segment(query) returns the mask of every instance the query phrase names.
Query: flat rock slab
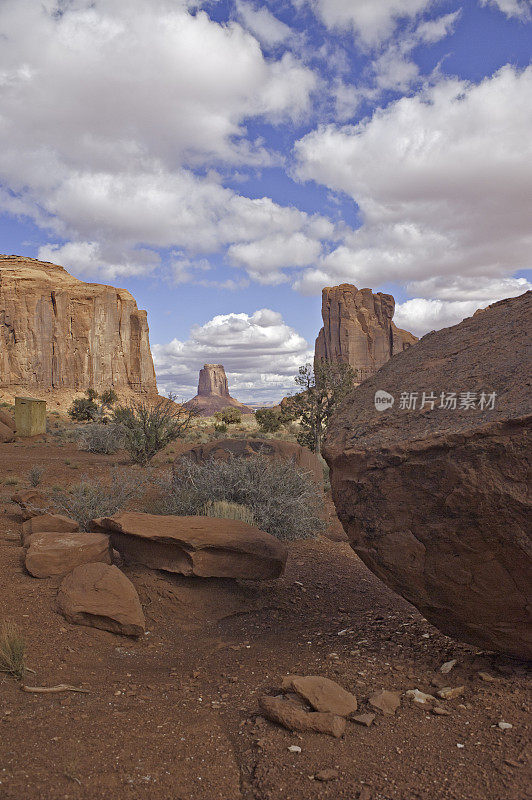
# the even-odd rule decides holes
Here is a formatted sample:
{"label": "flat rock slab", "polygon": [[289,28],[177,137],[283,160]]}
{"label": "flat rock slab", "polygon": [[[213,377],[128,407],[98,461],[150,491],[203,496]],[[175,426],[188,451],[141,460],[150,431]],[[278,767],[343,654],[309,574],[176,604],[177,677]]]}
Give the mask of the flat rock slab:
{"label": "flat rock slab", "polygon": [[282,572],[287,558],[287,548],[273,536],[243,522],[233,520],[192,516],[186,517],[153,515],[136,512],[123,512],[107,518],[101,518],[93,521],[93,529],[110,533],[113,547],[120,552],[125,561],[188,576],[237,578],[241,579],[262,580],[277,578]]}
{"label": "flat rock slab", "polygon": [[283,678],[282,685],[282,690],[291,690],[306,701],[315,711],[324,712],[329,712],[345,717],[357,710],[357,701],[355,696],[344,689],[337,683],[325,677],[319,676],[306,676],[290,675]]}
{"label": "flat rock slab", "polygon": [[60,587],[57,599],[60,612],[71,623],[90,626],[129,636],[137,637],[145,632],[145,620],[136,590],[132,583],[116,566],[98,562],[80,565],[65,577]]}
{"label": "flat rock slab", "polygon": [[39,516],[33,517],[22,524],[21,543],[25,548],[29,543],[30,537],[36,533],[70,533],[79,531],[79,524],[74,520],[63,515],[46,513]]}
{"label": "flat rock slab", "polygon": [[306,711],[290,700],[265,695],[260,698],[259,704],[266,717],[291,731],[312,731],[327,734],[339,738],[344,733],[346,722],[343,717],[329,712]]}
{"label": "flat rock slab", "polygon": [[42,578],[64,575],[70,572],[79,565],[94,562],[102,562],[106,564],[111,564],[111,550],[109,537],[105,534],[97,533],[36,533],[31,536],[29,546],[26,552],[25,565],[29,573],[35,577]]}

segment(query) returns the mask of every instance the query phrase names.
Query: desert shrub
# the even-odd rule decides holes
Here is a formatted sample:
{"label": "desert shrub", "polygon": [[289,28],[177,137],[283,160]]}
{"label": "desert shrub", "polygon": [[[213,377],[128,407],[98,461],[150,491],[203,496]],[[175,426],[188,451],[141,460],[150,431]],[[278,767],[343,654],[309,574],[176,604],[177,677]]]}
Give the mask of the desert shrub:
{"label": "desert shrub", "polygon": [[94,453],[107,454],[115,453],[124,446],[124,429],[120,424],[112,423],[93,423],[84,427],[78,434],[78,448],[81,450]]}
{"label": "desert shrub", "polygon": [[0,672],[11,675],[16,678],[23,680],[25,673],[25,658],[26,646],[24,638],[14,623],[4,621],[0,629]]}
{"label": "desert shrub", "polygon": [[35,465],[28,471],[28,481],[32,487],[36,487],[40,484],[42,476],[44,472],[44,468]]}
{"label": "desert shrub", "polygon": [[56,487],[52,493],[51,499],[55,507],[78,522],[82,530],[88,530],[90,521],[95,518],[105,516],[110,516],[124,509],[141,496],[148,479],[144,474],[122,470],[113,474],[111,484],[101,482],[100,480],[83,476],[81,482],[65,489]]}
{"label": "desert shrub", "polygon": [[323,496],[307,473],[301,471],[290,461],[257,455],[247,458],[231,458],[226,461],[210,459],[197,464],[186,458],[181,459],[169,478],[159,479],[157,496],[151,498],[148,510],[152,513],[184,515],[201,515],[207,503],[224,501],[245,506],[250,510],[258,527],[282,540],[289,540],[312,537],[323,528],[322,510]]}
{"label": "desert shrub", "polygon": [[223,500],[219,501],[210,501],[204,505],[202,512],[204,516],[226,519],[239,520],[247,523],[252,526],[256,523],[251,509],[243,505]]}
{"label": "desert shrub", "polygon": [[82,398],[75,398],[67,413],[73,421],[79,422],[92,421],[97,417],[99,410],[98,406],[94,400],[88,397]]}
{"label": "desert shrub", "polygon": [[282,425],[281,416],[278,410],[271,408],[260,408],[255,413],[255,417],[261,431],[269,433],[275,432],[280,429],[281,425]]}
{"label": "desert shrub", "polygon": [[102,392],[100,396],[100,399],[102,406],[110,407],[114,405],[118,400],[118,395],[113,389],[109,389]]}
{"label": "desert shrub", "polygon": [[148,464],[154,456],[172,442],[184,436],[196,414],[194,409],[175,404],[171,399],[162,399],[153,403],[145,400],[133,401],[129,405],[116,408],[113,417],[114,421],[122,426],[124,431],[124,447],[128,452],[133,462],[144,466]]}
{"label": "desert shrub", "polygon": [[225,408],[221,411],[215,413],[215,417],[218,422],[226,423],[226,425],[235,424],[240,424],[242,420],[242,411],[238,408],[229,406]]}
{"label": "desert shrub", "polygon": [[216,422],[214,425],[214,433],[217,435],[226,434],[228,430],[228,425],[222,422]]}

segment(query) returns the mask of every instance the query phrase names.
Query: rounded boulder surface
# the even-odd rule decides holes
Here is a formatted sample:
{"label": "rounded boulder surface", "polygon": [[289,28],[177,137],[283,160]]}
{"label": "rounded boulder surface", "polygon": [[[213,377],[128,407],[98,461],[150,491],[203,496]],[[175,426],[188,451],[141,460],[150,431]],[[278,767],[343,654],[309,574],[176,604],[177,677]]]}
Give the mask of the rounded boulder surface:
{"label": "rounded boulder surface", "polygon": [[[328,430],[324,453],[331,469],[332,494],[339,517],[355,551],[377,576],[419,609],[424,616],[446,634],[478,646],[523,658],[532,658],[531,589],[532,557],[530,519],[530,387],[525,376],[531,350],[532,292],[496,303],[453,327],[428,334],[416,344],[394,357],[349,395],[339,407]],[[380,411],[378,392],[386,392],[393,404]]]}
{"label": "rounded boulder surface", "polygon": [[115,566],[97,562],[78,566],[62,580],[57,599],[59,610],[69,622],[99,628],[123,635],[137,637],[145,632],[145,620],[136,589],[128,578]]}

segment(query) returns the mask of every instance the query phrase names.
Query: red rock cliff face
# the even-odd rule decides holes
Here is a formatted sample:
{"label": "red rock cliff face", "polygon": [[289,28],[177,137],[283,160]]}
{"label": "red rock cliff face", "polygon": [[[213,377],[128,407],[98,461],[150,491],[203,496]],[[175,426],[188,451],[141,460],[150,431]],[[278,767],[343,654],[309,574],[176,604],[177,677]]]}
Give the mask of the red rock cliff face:
{"label": "red rock cliff face", "polygon": [[0,387],[83,390],[89,387],[99,390],[108,388],[127,389],[145,393],[156,393],[156,380],[149,343],[149,335],[146,312],[138,309],[130,292],[104,285],[85,283],[75,278],[60,266],[20,256],[0,256]]}
{"label": "red rock cliff face", "polygon": [[322,295],[322,316],[324,325],[317,338],[315,346],[315,360],[323,360],[350,364],[356,372],[358,382],[363,380],[374,373],[395,354],[402,351],[416,342],[418,337],[396,327],[392,320],[395,308],[395,302],[392,294],[374,293],[368,288],[359,290],[354,286],[346,283],[338,286],[324,288]]}

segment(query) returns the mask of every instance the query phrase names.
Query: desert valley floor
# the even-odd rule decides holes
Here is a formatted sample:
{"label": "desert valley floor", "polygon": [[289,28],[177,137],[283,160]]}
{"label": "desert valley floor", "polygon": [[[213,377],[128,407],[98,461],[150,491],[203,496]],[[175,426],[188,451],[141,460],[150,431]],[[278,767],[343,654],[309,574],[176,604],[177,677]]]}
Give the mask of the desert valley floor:
{"label": "desert valley floor", "polygon": [[[88,693],[36,694],[23,693],[14,679],[1,676],[0,799],[55,800],[149,798],[153,800],[303,800],[318,798],[380,800],[522,800],[529,796],[526,756],[530,710],[525,667],[519,662],[485,653],[446,638],[369,572],[341,536],[338,522],[331,523],[330,538],[292,543],[286,572],[279,580],[258,585],[219,580],[189,579],[136,568],[123,568],[138,590],[150,632],[137,641],[92,628],[70,625],[54,610],[58,579],[34,579],[24,571],[17,508],[10,500],[16,476],[21,486],[32,464],[44,466],[42,488],[75,482],[82,475],[104,474],[118,458],[79,452],[74,445],[30,442],[0,445],[0,562],[1,616],[13,619],[26,635],[30,684],[45,686],[66,683],[86,689]],[[394,716],[377,716],[370,728],[349,721],[343,739],[312,733],[294,734],[267,721],[260,714],[257,697],[278,687],[286,673],[315,674],[330,677],[355,694],[362,713],[370,693],[383,688],[402,692],[401,705]],[[432,693],[443,685],[466,686],[461,697],[439,703],[450,713],[438,715],[410,702],[403,693],[410,688]],[[441,663],[458,660],[449,676],[440,674]],[[514,726],[504,731],[497,726],[502,720]]]}

